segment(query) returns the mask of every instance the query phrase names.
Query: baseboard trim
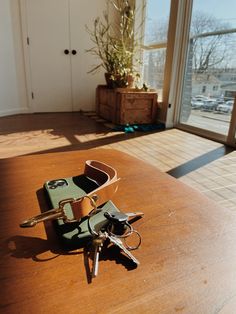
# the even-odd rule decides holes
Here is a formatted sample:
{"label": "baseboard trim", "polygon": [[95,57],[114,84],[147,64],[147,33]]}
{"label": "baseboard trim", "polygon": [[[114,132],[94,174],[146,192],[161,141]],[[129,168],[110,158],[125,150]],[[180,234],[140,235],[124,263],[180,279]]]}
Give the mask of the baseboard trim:
{"label": "baseboard trim", "polygon": [[1,110],[0,111],[0,115],[1,117],[11,115],[20,114],[24,114],[32,112],[27,108],[23,108],[19,109],[20,108],[13,108],[15,109]]}

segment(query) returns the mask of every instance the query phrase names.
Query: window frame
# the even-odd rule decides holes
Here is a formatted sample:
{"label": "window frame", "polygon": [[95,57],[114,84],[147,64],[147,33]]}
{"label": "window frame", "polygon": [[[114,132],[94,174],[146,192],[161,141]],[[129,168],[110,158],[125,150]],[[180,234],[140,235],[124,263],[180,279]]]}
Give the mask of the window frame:
{"label": "window frame", "polygon": [[[142,51],[149,51],[161,49],[166,48],[166,54],[164,70],[163,84],[162,95],[162,100],[159,99],[158,104],[158,121],[162,122],[166,124],[167,120],[167,116],[168,110],[172,107],[169,103],[169,98],[171,87],[171,82],[173,66],[174,54],[175,41],[176,35],[177,19],[179,8],[179,3],[184,0],[170,0],[170,10],[168,26],[167,37],[167,41],[165,42],[151,43],[150,45],[146,44],[146,45],[142,44]],[[146,0],[143,0],[144,7],[146,8]],[[143,36],[144,34],[144,26],[143,28]],[[145,16],[145,11],[142,15]]]}

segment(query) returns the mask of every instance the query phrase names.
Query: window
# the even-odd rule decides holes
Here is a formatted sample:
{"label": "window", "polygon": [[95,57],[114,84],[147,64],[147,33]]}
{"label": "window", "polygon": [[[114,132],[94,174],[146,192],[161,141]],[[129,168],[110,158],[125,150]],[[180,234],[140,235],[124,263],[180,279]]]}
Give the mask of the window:
{"label": "window", "polygon": [[166,59],[167,37],[170,9],[170,0],[146,0],[146,13],[144,35],[143,57],[142,76],[142,81],[146,83],[150,88],[155,88],[158,92],[158,100],[161,101],[162,99],[163,88],[164,72]]}
{"label": "window", "polygon": [[[235,53],[236,47],[236,2],[232,0],[226,0],[222,2],[221,0],[192,0],[192,5],[187,16],[192,19],[187,28],[187,34],[185,44],[188,40],[187,54],[182,62],[185,66],[184,74],[180,78],[184,77],[181,92],[180,101],[179,120],[180,126],[186,130],[224,142],[229,143],[229,134],[233,133],[231,125],[236,118],[233,108],[228,106],[228,101],[232,101],[236,92],[236,82],[235,78],[236,70],[236,57]],[[200,96],[202,101],[197,101]]]}

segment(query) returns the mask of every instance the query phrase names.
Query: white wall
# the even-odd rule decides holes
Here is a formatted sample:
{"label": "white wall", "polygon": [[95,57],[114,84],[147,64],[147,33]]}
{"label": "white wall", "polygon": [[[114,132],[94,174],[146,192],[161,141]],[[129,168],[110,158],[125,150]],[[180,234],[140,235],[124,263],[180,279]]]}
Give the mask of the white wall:
{"label": "white wall", "polygon": [[0,116],[26,112],[28,111],[27,105],[25,77],[24,72],[23,54],[21,37],[21,33],[19,9],[19,5],[18,0],[0,0]]}

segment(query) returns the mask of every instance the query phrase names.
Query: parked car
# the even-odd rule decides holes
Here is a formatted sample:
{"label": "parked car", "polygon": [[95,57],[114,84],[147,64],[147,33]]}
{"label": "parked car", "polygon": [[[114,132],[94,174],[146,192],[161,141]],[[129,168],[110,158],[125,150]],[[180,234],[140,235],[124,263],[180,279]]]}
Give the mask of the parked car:
{"label": "parked car", "polygon": [[208,100],[209,98],[209,97],[202,95],[195,95],[194,94],[193,99],[203,100],[201,101],[205,100]]}
{"label": "parked car", "polygon": [[233,100],[229,100],[231,101],[228,101],[223,104],[218,105],[216,109],[219,112],[228,113],[232,113],[233,105],[234,101]]}
{"label": "parked car", "polygon": [[215,99],[207,99],[209,100],[204,100],[204,103],[201,109],[203,111],[212,111],[216,110],[216,109],[218,105]]}
{"label": "parked car", "polygon": [[225,103],[224,99],[216,99],[217,105],[220,105]]}
{"label": "parked car", "polygon": [[201,95],[194,95],[196,96],[192,96],[191,103],[192,110],[193,109],[201,109],[204,103],[204,101],[209,99],[208,97]]}
{"label": "parked car", "polygon": [[192,99],[191,102],[192,109],[201,109],[204,103],[202,100],[196,99]]}

